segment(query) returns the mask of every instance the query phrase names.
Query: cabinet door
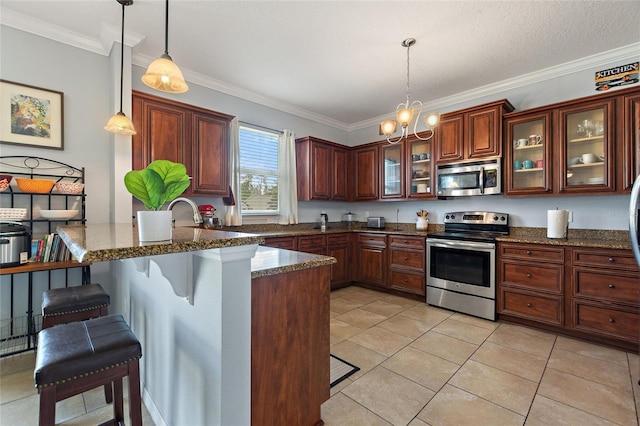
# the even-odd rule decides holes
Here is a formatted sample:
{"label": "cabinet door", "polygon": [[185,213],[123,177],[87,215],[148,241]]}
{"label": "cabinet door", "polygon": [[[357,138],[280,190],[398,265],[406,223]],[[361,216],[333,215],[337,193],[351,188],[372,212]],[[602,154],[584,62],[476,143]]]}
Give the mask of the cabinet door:
{"label": "cabinet door", "polygon": [[404,146],[401,142],[397,144],[384,144],[380,146],[382,162],[380,166],[381,186],[381,198],[403,198],[405,193],[404,176]]}
{"label": "cabinet door", "polygon": [[623,190],[630,191],[635,179],[640,173],[640,94],[626,96],[623,98],[624,106],[624,171]]}
{"label": "cabinet door", "polygon": [[374,200],[378,199],[378,146],[370,146],[365,148],[357,149],[353,152],[354,158],[355,173],[356,173],[354,185],[354,198],[356,201],[367,200]]}
{"label": "cabinet door", "polygon": [[436,160],[438,163],[443,162],[450,162],[464,160],[463,130],[464,116],[461,114],[454,116],[443,118],[438,125],[436,132],[437,149],[436,150]]}
{"label": "cabinet door", "polygon": [[500,156],[502,155],[501,120],[501,107],[494,107],[489,109],[467,113],[465,121],[465,139],[468,144],[468,153],[466,158],[471,159]]}
{"label": "cabinet door", "polygon": [[333,166],[332,170],[333,174],[332,185],[332,200],[348,201],[348,151],[344,149],[332,147],[333,161]]}
{"label": "cabinet door", "polygon": [[609,192],[614,191],[614,176],[613,172],[615,165],[614,151],[613,147],[615,130],[615,123],[613,117],[614,108],[613,99],[602,101],[595,101],[570,107],[558,109],[558,132],[557,139],[560,144],[559,192],[570,193],[580,193]]}
{"label": "cabinet door", "polygon": [[311,199],[318,200],[327,200],[331,198],[331,181],[332,173],[329,172],[331,165],[331,148],[327,145],[321,143],[311,142],[310,181]]}
{"label": "cabinet door", "polygon": [[505,162],[504,166],[506,179],[505,196],[514,196],[551,193],[553,189],[552,179],[553,159],[551,155],[551,112],[544,112],[526,116],[522,115],[512,118],[506,118],[505,123]]}
{"label": "cabinet door", "polygon": [[191,193],[198,195],[215,195],[224,196],[228,195],[229,179],[228,161],[229,125],[228,120],[201,113],[193,112],[192,142],[191,146],[192,154],[192,176]]}
{"label": "cabinet door", "polygon": [[[187,167],[187,172],[191,174],[190,166],[185,163],[191,158],[184,158],[184,148],[189,137],[191,113],[183,109],[169,105],[145,99],[136,101],[134,94],[134,100],[136,119],[141,124],[138,128],[138,133],[132,137],[133,163],[133,169],[138,170],[143,168],[153,161],[161,159],[184,163]],[[141,117],[136,116],[139,112]]]}
{"label": "cabinet door", "polygon": [[357,281],[367,284],[373,284],[382,287],[386,287],[386,272],[387,268],[386,255],[386,238],[384,235],[372,234],[361,234],[358,236],[357,255],[358,260],[357,269]]}
{"label": "cabinet door", "polygon": [[333,257],[337,260],[337,263],[331,265],[331,282],[332,288],[336,288],[351,281],[350,270],[351,252],[349,238],[350,233],[345,233],[341,234],[337,234],[327,235],[327,255]]}
{"label": "cabinet door", "polygon": [[298,236],[298,250],[303,252],[321,255],[325,255],[326,244],[326,240],[325,235],[310,235],[306,236]]}
{"label": "cabinet door", "polygon": [[407,190],[408,198],[424,199],[431,198],[435,198],[434,193],[434,189],[432,180],[433,172],[432,149],[432,139],[425,141],[414,139],[408,139],[406,149],[407,153],[406,157],[407,171]]}

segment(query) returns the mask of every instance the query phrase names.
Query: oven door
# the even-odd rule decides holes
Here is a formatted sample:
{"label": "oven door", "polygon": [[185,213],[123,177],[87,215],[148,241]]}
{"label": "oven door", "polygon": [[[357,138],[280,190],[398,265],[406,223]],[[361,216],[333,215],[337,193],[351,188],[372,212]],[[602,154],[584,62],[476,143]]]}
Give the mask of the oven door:
{"label": "oven door", "polygon": [[496,292],[495,287],[495,243],[438,239],[431,239],[427,238],[427,259],[428,267],[427,286],[486,298],[494,300]]}

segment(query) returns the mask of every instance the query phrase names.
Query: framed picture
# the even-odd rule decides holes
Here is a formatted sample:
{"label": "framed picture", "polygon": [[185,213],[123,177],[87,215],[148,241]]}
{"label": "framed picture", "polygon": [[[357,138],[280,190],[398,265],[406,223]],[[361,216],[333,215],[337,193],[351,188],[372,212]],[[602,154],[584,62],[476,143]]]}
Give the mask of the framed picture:
{"label": "framed picture", "polygon": [[0,79],[0,142],[2,143],[63,150],[63,93]]}

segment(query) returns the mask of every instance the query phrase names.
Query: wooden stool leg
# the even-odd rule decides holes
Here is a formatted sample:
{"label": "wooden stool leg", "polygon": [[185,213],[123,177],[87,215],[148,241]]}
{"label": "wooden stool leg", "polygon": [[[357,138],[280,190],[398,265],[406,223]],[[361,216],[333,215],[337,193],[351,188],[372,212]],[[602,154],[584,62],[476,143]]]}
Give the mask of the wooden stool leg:
{"label": "wooden stool leg", "polygon": [[129,412],[132,426],[142,426],[141,401],[140,383],[139,362],[137,359],[128,363],[129,402]]}
{"label": "wooden stool leg", "polygon": [[113,386],[113,397],[114,417],[116,424],[120,424],[120,422],[124,422],[123,403],[123,393],[122,376],[112,382]]}
{"label": "wooden stool leg", "polygon": [[56,386],[48,386],[41,389],[39,398],[40,400],[39,426],[55,426],[56,393]]}
{"label": "wooden stool leg", "polygon": [[105,399],[106,403],[109,404],[113,402],[112,384],[110,383],[104,385],[104,389]]}

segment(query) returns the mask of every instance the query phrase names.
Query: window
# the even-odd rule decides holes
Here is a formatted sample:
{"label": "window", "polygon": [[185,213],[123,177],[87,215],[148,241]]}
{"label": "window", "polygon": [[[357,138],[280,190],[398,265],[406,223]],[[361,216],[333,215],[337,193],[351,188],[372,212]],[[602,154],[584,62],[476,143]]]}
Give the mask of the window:
{"label": "window", "polygon": [[279,133],[241,125],[239,129],[240,161],[240,188],[243,214],[264,214],[275,215],[279,214],[278,182],[280,177],[278,165],[279,141]]}

